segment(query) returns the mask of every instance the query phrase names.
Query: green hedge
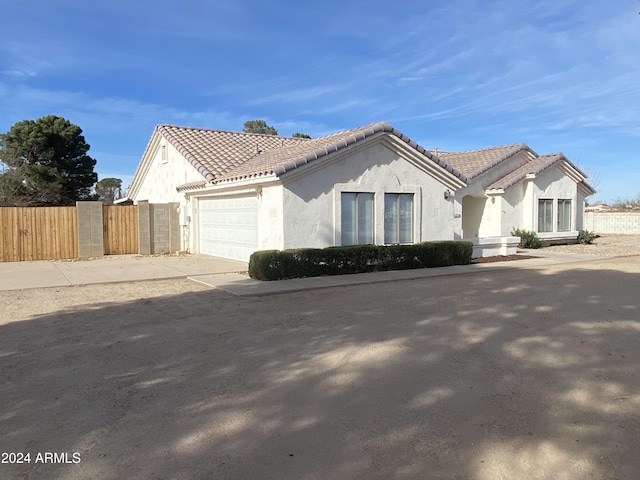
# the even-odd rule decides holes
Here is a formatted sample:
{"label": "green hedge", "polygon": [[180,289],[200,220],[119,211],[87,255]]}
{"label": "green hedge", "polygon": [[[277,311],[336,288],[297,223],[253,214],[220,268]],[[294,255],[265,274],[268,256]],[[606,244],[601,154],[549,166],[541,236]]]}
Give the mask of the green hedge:
{"label": "green hedge", "polygon": [[362,245],[331,247],[320,249],[313,248],[257,251],[251,255],[249,263],[249,274],[251,278],[262,280],[275,280],[319,276],[395,270],[425,268],[467,264],[471,262],[473,246],[471,242],[463,241],[433,241],[407,245],[394,245],[386,246]]}

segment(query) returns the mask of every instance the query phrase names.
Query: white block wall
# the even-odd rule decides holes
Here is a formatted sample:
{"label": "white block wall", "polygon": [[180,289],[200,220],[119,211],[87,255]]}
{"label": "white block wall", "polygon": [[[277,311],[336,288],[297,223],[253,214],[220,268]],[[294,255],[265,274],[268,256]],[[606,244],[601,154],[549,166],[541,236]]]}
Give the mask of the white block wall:
{"label": "white block wall", "polygon": [[611,213],[595,212],[589,212],[584,214],[584,229],[599,234],[640,234],[640,213],[624,212]]}

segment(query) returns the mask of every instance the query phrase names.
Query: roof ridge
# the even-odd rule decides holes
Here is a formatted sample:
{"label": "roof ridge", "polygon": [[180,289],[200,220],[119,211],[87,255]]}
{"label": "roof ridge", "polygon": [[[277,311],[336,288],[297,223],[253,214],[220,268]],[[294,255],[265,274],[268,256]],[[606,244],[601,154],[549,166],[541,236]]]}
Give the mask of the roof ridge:
{"label": "roof ridge", "polygon": [[[288,172],[350,146],[359,141],[375,135],[387,133],[394,136],[432,161],[465,183],[467,181],[467,177],[450,165],[387,123],[381,121],[355,128],[341,131],[313,139],[318,141],[318,148],[297,154],[274,165],[267,168],[278,177]],[[270,173],[267,171],[248,173],[242,171],[246,162],[225,174],[220,180],[225,181],[231,181],[252,176],[257,176]],[[301,146],[292,145],[272,150],[264,155],[273,155],[277,152],[285,152],[289,149],[293,151]],[[322,142],[330,141],[332,136],[338,139],[328,144]],[[315,145],[307,145],[311,148]],[[253,157],[252,160],[260,157]]]}
{"label": "roof ridge", "polygon": [[501,145],[497,145],[490,147],[481,148],[461,151],[450,151],[437,149],[437,154],[468,154],[498,149],[502,148],[506,148],[510,147],[514,149],[516,148],[520,148],[524,147],[529,148],[525,143],[522,142],[518,143]]}
{"label": "roof ridge", "polygon": [[175,128],[185,130],[192,130],[208,132],[235,134],[239,135],[261,137],[276,138],[291,139],[298,140],[302,142],[312,140],[307,138],[298,137],[267,134],[259,133],[227,130],[217,129],[198,127],[192,127],[168,124],[158,124],[155,128],[158,132],[160,129],[171,128]]}
{"label": "roof ridge", "polygon": [[529,174],[539,174],[561,161],[568,161],[563,154],[548,154],[546,155],[538,156],[496,180],[486,187],[487,190],[491,190],[500,189],[505,190],[509,188],[525,178]]}

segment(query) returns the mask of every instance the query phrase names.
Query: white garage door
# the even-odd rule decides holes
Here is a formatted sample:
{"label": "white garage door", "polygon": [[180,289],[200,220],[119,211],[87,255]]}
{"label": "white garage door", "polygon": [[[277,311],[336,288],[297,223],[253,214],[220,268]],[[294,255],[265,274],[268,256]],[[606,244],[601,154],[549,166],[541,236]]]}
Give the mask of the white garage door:
{"label": "white garage door", "polygon": [[200,199],[198,212],[199,224],[199,252],[204,254],[248,262],[250,255],[258,249],[258,212],[257,199],[256,195],[244,196],[207,198]]}

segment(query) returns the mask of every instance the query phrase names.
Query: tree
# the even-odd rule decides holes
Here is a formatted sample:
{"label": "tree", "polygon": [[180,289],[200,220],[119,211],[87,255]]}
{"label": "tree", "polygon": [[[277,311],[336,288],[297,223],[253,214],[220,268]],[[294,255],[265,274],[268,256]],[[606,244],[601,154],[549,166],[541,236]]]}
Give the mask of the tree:
{"label": "tree", "polygon": [[640,210],[640,193],[634,198],[626,198],[616,199],[611,205],[615,211],[627,212],[632,211],[636,211]]}
{"label": "tree", "polygon": [[297,138],[301,138],[309,139],[313,138],[309,135],[304,133],[297,132],[292,134],[292,137]]}
{"label": "tree", "polygon": [[272,135],[278,135],[277,130],[272,126],[268,126],[264,120],[249,120],[244,123],[243,130],[244,133],[254,133]]}
{"label": "tree", "polygon": [[115,200],[122,198],[122,192],[121,190],[122,180],[117,178],[104,178],[96,183],[95,190],[99,200],[101,200],[104,204],[108,205],[112,205]]}
{"label": "tree", "polygon": [[49,115],[33,120],[24,120],[13,125],[7,133],[0,135],[0,161],[3,165],[3,171],[0,175],[0,205],[31,206],[73,205],[76,201],[93,199],[91,190],[97,179],[97,175],[93,170],[97,161],[86,154],[90,148],[83,137],[81,128],[65,119],[54,115]]}

